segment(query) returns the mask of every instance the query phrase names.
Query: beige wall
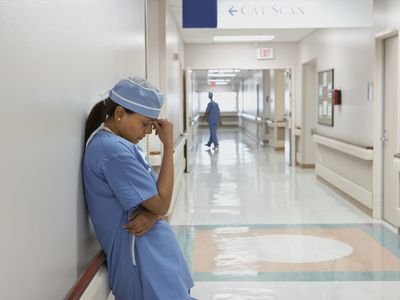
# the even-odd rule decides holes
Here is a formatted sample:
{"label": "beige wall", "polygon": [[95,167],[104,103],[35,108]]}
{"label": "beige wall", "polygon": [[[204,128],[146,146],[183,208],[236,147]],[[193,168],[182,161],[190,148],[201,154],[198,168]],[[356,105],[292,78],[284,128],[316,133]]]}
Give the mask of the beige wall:
{"label": "beige wall", "polygon": [[2,299],[62,299],[84,267],[99,247],[90,231],[83,197],[81,177],[81,166],[84,124],[87,114],[102,90],[109,89],[118,79],[130,75],[145,76],[144,0],[108,0],[10,1],[0,0],[0,66],[2,117],[0,121],[2,139],[0,154],[2,198],[0,205],[1,266],[0,285]]}

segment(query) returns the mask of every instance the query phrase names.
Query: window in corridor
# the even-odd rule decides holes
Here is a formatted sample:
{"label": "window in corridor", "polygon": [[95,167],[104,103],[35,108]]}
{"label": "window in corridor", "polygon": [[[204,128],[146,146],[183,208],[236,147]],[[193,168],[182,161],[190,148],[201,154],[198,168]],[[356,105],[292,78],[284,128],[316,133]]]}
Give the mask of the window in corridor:
{"label": "window in corridor", "polygon": [[[213,95],[213,100],[214,100],[218,103],[221,112],[237,112],[237,107],[236,92],[214,92]],[[206,108],[209,101],[208,94],[208,92],[204,92],[200,93],[200,112],[204,112]]]}

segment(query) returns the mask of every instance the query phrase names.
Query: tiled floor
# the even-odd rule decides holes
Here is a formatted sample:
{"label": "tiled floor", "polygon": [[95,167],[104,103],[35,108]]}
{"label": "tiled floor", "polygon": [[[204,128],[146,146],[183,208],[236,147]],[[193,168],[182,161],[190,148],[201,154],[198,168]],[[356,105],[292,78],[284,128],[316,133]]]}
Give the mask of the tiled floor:
{"label": "tiled floor", "polygon": [[191,293],[200,300],[251,299],[400,299],[400,241],[391,229],[361,212],[317,180],[313,171],[288,167],[283,154],[259,146],[245,135],[233,129],[224,129],[220,131],[220,148],[217,152],[202,145],[207,139],[207,131],[201,131],[202,137],[199,141],[195,167],[191,173],[185,175],[171,223],[174,227],[181,246],[197,284]]}

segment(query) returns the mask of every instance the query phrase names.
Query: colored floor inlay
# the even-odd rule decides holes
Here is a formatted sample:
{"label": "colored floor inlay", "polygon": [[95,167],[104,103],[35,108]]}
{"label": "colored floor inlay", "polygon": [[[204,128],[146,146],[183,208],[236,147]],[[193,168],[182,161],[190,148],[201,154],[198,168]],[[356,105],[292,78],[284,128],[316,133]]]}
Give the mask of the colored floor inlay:
{"label": "colored floor inlay", "polygon": [[[297,281],[351,281],[400,280],[400,241],[396,235],[385,227],[379,224],[303,224],[301,225],[238,225],[216,226],[211,225],[201,226],[175,226],[177,236],[196,281],[258,281],[262,280]],[[268,245],[268,241],[274,241]]]}

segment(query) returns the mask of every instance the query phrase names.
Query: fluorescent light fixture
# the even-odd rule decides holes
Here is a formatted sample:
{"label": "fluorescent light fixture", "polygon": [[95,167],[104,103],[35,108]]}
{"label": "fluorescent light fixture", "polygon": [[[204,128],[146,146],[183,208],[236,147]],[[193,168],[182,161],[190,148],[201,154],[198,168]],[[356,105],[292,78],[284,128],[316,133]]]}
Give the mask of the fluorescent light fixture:
{"label": "fluorescent light fixture", "polygon": [[234,77],[237,75],[234,73],[216,73],[212,74],[208,74],[208,77]]}
{"label": "fluorescent light fixture", "polygon": [[273,35],[247,35],[243,36],[235,35],[230,35],[226,36],[213,36],[213,40],[216,42],[246,42],[265,41],[270,41],[275,38],[274,37]]}
{"label": "fluorescent light fixture", "polygon": [[215,85],[226,85],[229,83],[227,82],[215,82]]}
{"label": "fluorescent light fixture", "polygon": [[208,79],[208,82],[227,82],[230,80],[220,79]]}
{"label": "fluorescent light fixture", "polygon": [[209,75],[211,73],[215,73],[213,74],[218,73],[216,74],[225,73],[231,73],[235,71],[232,69],[210,69],[212,70],[208,70]]}

